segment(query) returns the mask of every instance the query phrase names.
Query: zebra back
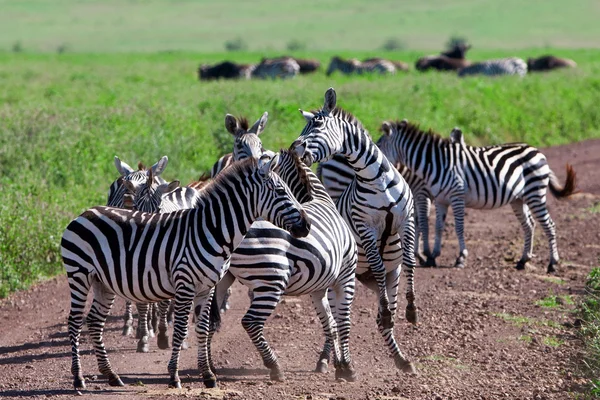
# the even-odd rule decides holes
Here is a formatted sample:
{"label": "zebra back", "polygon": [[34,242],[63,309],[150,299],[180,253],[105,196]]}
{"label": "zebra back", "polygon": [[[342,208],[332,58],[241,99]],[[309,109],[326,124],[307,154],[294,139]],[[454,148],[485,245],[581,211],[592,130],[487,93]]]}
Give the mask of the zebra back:
{"label": "zebra back", "polygon": [[265,79],[268,78],[283,78],[281,79],[291,78],[299,74],[300,70],[300,66],[296,60],[290,57],[274,59],[263,59],[252,72],[252,77]]}

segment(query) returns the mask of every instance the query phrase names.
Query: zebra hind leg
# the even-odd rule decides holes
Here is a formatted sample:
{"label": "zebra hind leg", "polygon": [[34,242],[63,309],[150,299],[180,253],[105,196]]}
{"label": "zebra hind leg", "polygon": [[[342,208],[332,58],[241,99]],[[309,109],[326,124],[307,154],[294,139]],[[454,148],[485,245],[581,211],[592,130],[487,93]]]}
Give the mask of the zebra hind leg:
{"label": "zebra hind leg", "polygon": [[272,314],[282,295],[281,291],[265,285],[254,291],[249,309],[242,319],[242,324],[253,343],[260,354],[264,364],[270,371],[270,380],[281,381],[285,379],[283,371],[281,369],[276,355],[271,348],[264,336],[264,325],[269,316]]}
{"label": "zebra hind leg", "polygon": [[[205,387],[214,389],[217,385],[217,379],[215,375],[214,370],[211,366],[210,347],[211,336],[210,331],[210,316],[215,288],[211,288],[210,290],[196,296],[194,309],[199,311],[196,313],[197,319],[195,331],[196,331],[198,346],[198,365]],[[218,308],[215,302],[215,312],[218,313]]]}
{"label": "zebra hind leg", "polygon": [[541,197],[537,197],[527,203],[536,219],[539,223],[548,239],[550,251],[550,258],[547,273],[551,274],[557,272],[555,267],[559,262],[559,258],[556,239],[556,231],[555,224],[551,218],[546,206],[546,201],[545,196]]}
{"label": "zebra hind leg", "polygon": [[124,336],[131,336],[133,333],[133,323],[132,302],[128,300],[126,302],[125,308],[125,312],[123,317],[124,321],[124,324],[122,334]]}
{"label": "zebra hind leg", "polygon": [[151,305],[147,303],[135,303],[138,311],[138,326],[137,330],[138,336],[138,342],[136,351],[139,353],[145,353],[149,352],[149,341],[150,335],[148,327],[149,323],[148,317],[151,312]]}
{"label": "zebra hind leg", "polygon": [[524,249],[521,258],[517,263],[515,268],[518,270],[524,270],[528,261],[533,257],[533,241],[535,226],[535,221],[532,216],[528,206],[520,200],[518,200],[510,204],[522,227],[524,234]]}
{"label": "zebra hind leg", "polygon": [[157,338],[157,346],[161,349],[165,349],[169,348],[168,323],[167,316],[170,308],[171,302],[170,300],[165,300],[158,303],[159,317],[158,323]]}
{"label": "zebra hind leg", "polygon": [[86,387],[82,372],[79,350],[79,343],[83,322],[83,317],[87,296],[89,292],[89,286],[86,277],[74,276],[69,271],[69,283],[71,295],[71,306],[68,320],[69,340],[71,345],[72,359],[71,371],[73,376],[74,390],[84,390]]}
{"label": "zebra hind leg", "polygon": [[105,322],[114,302],[115,294],[98,281],[93,284],[94,290],[94,299],[91,306],[90,311],[86,319],[91,338],[94,346],[94,350],[97,360],[100,373],[107,377],[110,386],[125,386],[119,377],[112,369],[103,341],[103,333]]}
{"label": "zebra hind leg", "polygon": [[181,382],[178,374],[179,356],[181,350],[181,346],[187,335],[188,327],[188,321],[191,307],[195,296],[194,287],[187,287],[185,284],[176,286],[176,292],[174,304],[174,324],[173,343],[171,359],[168,364],[168,370],[170,375],[169,388],[181,388]]}
{"label": "zebra hind leg", "polygon": [[354,297],[355,289],[355,282],[354,273],[347,275],[335,288],[329,290],[329,303],[332,308],[333,315],[337,324],[337,329],[340,343],[341,361],[340,365],[336,370],[336,378],[342,378],[348,381],[356,381],[356,374],[352,364],[349,346],[350,330],[351,326],[350,313],[351,305]]}

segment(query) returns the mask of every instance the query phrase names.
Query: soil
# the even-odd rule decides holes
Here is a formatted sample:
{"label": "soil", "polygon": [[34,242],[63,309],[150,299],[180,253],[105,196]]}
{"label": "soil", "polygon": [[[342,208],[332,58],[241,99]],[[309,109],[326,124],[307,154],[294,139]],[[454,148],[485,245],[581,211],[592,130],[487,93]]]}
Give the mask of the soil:
{"label": "soil", "polygon": [[[285,298],[266,325],[266,337],[278,354],[286,375],[285,382],[271,382],[258,354],[239,322],[249,303],[245,288],[235,283],[230,308],[224,316],[223,326],[214,339],[213,354],[218,369],[219,389],[204,389],[196,368],[196,346],[193,338],[191,348],[182,352],[180,364],[183,390],[168,390],[167,366],[170,350],[159,350],[152,339],[150,354],[136,354],[136,339],[121,336],[123,301],[118,299],[107,324],[105,340],[113,365],[126,384],[124,388],[112,389],[98,372],[87,329],[82,334],[82,361],[88,389],[80,394],[85,398],[140,399],[170,397],[233,399],[564,399],[582,389],[583,379],[577,374],[582,348],[573,324],[577,317],[573,311],[582,294],[587,272],[599,263],[600,246],[599,213],[600,189],[600,139],[543,150],[556,174],[564,180],[566,162],[572,163],[578,175],[580,193],[563,202],[549,197],[550,213],[556,223],[561,263],[555,276],[547,276],[548,244],[540,228],[536,229],[535,250],[537,257],[521,272],[513,268],[521,253],[523,239],[519,225],[509,206],[493,211],[467,210],[466,235],[469,255],[467,268],[461,270],[449,268],[457,254],[457,243],[451,216],[446,229],[444,246],[439,268],[419,268],[416,273],[417,300],[420,311],[420,323],[414,328],[398,316],[395,331],[401,349],[416,365],[419,375],[409,376],[396,369],[375,326],[377,297],[359,284],[352,311],[351,351],[358,378],[356,382],[335,381],[334,372],[319,374],[312,372],[324,339],[309,297]],[[69,295],[66,277],[62,275],[39,284],[30,290],[16,293],[0,303],[0,398],[50,397],[64,399],[78,396],[73,390],[66,322],[69,308]],[[558,305],[545,308],[539,301],[549,296],[558,296]]]}

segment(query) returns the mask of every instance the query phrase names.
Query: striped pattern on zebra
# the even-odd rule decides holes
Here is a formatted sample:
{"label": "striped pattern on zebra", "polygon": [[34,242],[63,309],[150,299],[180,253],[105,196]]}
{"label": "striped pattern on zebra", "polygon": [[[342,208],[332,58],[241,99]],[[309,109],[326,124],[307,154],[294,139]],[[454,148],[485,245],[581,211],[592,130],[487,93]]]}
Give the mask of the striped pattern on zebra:
{"label": "striped pattern on zebra", "polygon": [[[261,217],[299,237],[306,236],[311,228],[305,212],[282,180],[273,170],[277,166],[278,156],[269,161],[250,159],[234,164],[203,190],[194,208],[170,213],[157,214],[105,207],[95,207],[86,211],[70,223],[63,234],[61,242],[61,253],[67,273],[71,294],[71,308],[68,320],[70,341],[72,348],[72,370],[75,390],[85,388],[79,354],[79,341],[87,295],[93,286],[94,299],[86,321],[92,338],[100,372],[106,375],[111,386],[123,386],[123,382],[111,367],[102,338],[104,325],[116,295],[141,303],[146,303],[175,298],[175,316],[173,349],[168,368],[170,375],[169,387],[179,387],[178,362],[181,344],[186,335],[189,312],[193,301],[199,307],[201,316],[208,314],[215,285],[227,271],[231,254],[243,239],[254,220]],[[198,362],[206,387],[216,386],[216,380],[207,363],[207,344],[208,326],[199,322],[204,319],[200,317],[196,329],[199,347]]]}
{"label": "striped pattern on zebra", "polygon": [[460,130],[453,131],[453,136],[459,140],[452,142],[430,131],[425,133],[419,126],[405,121],[392,123],[384,122],[383,127],[392,142],[388,148],[398,160],[402,162],[427,183],[436,203],[436,238],[433,253],[434,258],[440,255],[443,229],[448,207],[452,206],[460,250],[455,266],[464,268],[468,253],[464,238],[464,221],[465,207],[480,209],[492,209],[510,204],[524,231],[525,243],[522,257],[515,267],[522,270],[533,255],[533,236],[536,220],[540,223],[548,239],[550,250],[550,259],[547,271],[552,274],[559,261],[554,224],[547,209],[546,196],[548,188],[556,198],[565,198],[576,192],[576,174],[570,165],[566,166],[567,178],[562,188],[554,173],[549,167],[545,156],[537,149],[524,143],[513,143],[482,147],[465,145]]}
{"label": "striped pattern on zebra", "polygon": [[335,55],[331,60],[327,70],[326,75],[328,76],[337,71],[347,75],[352,74],[374,73],[385,74],[394,74],[396,71],[396,67],[393,62],[384,59],[376,58],[365,61],[367,62],[362,62],[356,59],[351,59],[345,60]]}
{"label": "striped pattern on zebra", "polygon": [[225,120],[225,126],[227,131],[234,136],[234,141],[233,152],[224,155],[215,163],[210,172],[210,177],[214,178],[218,173],[235,161],[242,160],[249,157],[258,158],[262,155],[264,150],[259,136],[265,128],[268,118],[268,112],[264,112],[262,116],[249,129],[248,120],[245,118],[238,119],[227,113]]}
{"label": "striped pattern on zebra", "polygon": [[379,294],[379,310],[377,318],[377,325],[393,356],[397,367],[407,372],[414,372],[414,367],[401,353],[393,335],[393,330],[401,263],[405,264],[407,277],[406,294],[407,302],[406,317],[409,322],[416,323],[417,309],[415,304],[414,277],[415,258],[414,253],[414,217],[412,193],[402,177],[372,141],[360,122],[350,114],[336,107],[336,92],[331,88],[326,92],[323,109],[313,113],[301,111],[307,122],[300,136],[292,145],[307,165],[328,159],[335,154],[343,154],[356,172],[356,177],[338,199],[336,207],[352,231],[359,246],[359,258],[356,275],[361,282]]}
{"label": "striped pattern on zebra", "polygon": [[[221,305],[228,289],[236,279],[246,286],[252,293],[250,306],[242,319],[242,324],[261,356],[265,366],[270,369],[270,377],[274,380],[283,380],[284,376],[276,356],[264,336],[264,326],[283,295],[299,296],[310,293],[325,334],[327,346],[317,363],[317,371],[326,372],[330,351],[333,345],[336,378],[355,380],[349,349],[350,319],[350,308],[354,294],[354,281],[357,258],[356,243],[352,234],[338,212],[331,198],[312,171],[291,151],[282,149],[277,172],[289,187],[311,220],[311,230],[307,237],[299,239],[265,221],[256,221],[244,239],[233,253],[228,273],[217,285],[215,297],[216,303]],[[327,294],[329,290],[329,307]]]}
{"label": "striped pattern on zebra", "polygon": [[496,76],[501,75],[518,75],[522,77],[527,74],[527,63],[522,59],[515,57],[511,57],[509,58],[497,59],[474,63],[459,70],[457,75],[460,77],[476,75]]}
{"label": "striped pattern on zebra", "polygon": [[252,77],[264,79],[269,78],[274,79],[279,78],[283,79],[292,78],[299,74],[300,68],[298,62],[289,56],[288,58],[269,59],[263,58],[260,63],[256,66],[252,72]]}

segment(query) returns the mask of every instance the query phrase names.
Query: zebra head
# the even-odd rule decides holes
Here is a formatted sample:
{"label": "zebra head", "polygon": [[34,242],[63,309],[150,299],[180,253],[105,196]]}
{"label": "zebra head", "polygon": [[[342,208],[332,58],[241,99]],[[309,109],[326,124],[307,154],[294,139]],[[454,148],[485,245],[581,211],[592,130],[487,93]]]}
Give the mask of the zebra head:
{"label": "zebra head", "polygon": [[340,119],[332,113],[336,107],[336,93],[333,88],[329,88],[325,94],[324,104],[322,109],[314,113],[299,110],[305,118],[307,122],[299,138],[290,145],[302,159],[305,164],[309,166],[314,162],[324,161],[341,152],[344,146],[345,135],[339,125]]}
{"label": "zebra head", "polygon": [[138,181],[130,180],[123,181],[123,184],[127,191],[127,194],[132,197],[132,208],[139,211],[146,212],[159,212],[163,196],[173,191],[179,187],[180,182],[176,180],[169,183],[158,183],[154,178],[153,170],[149,169],[146,180],[143,184]]}
{"label": "zebra head", "polygon": [[398,124],[407,124],[408,122],[405,118],[401,122],[397,123],[385,121],[382,124],[381,129],[383,134],[376,143],[378,147],[383,153],[388,160],[394,164],[402,163],[402,158],[399,153],[399,149],[395,140],[395,135],[398,131]]}
{"label": "zebra head", "polygon": [[259,136],[264,129],[268,119],[268,112],[264,112],[262,116],[256,121],[252,127],[248,128],[248,121],[244,118],[238,119],[227,113],[225,120],[225,126],[228,132],[232,134],[235,138],[233,156],[236,161],[251,157],[258,159],[263,153],[262,143]]}
{"label": "zebra head", "polygon": [[305,211],[292,193],[290,189],[282,179],[274,170],[278,167],[280,158],[278,154],[271,158],[267,156],[261,157],[258,162],[257,176],[262,190],[259,190],[258,201],[259,207],[257,211],[261,217],[279,227],[288,231],[292,236],[297,238],[306,237],[310,231],[311,223],[309,218]]}
{"label": "zebra head", "polygon": [[136,184],[143,185],[147,183],[148,172],[151,171],[155,182],[159,185],[167,182],[160,177],[160,176],[166,167],[168,162],[167,156],[164,156],[148,170],[144,166],[141,162],[138,165],[138,170],[136,171],[126,163],[121,161],[116,155],[114,159],[115,167],[121,176],[111,184],[109,188],[107,206],[122,208],[123,206],[123,196],[127,193],[128,189],[124,186],[124,182],[131,181]]}

